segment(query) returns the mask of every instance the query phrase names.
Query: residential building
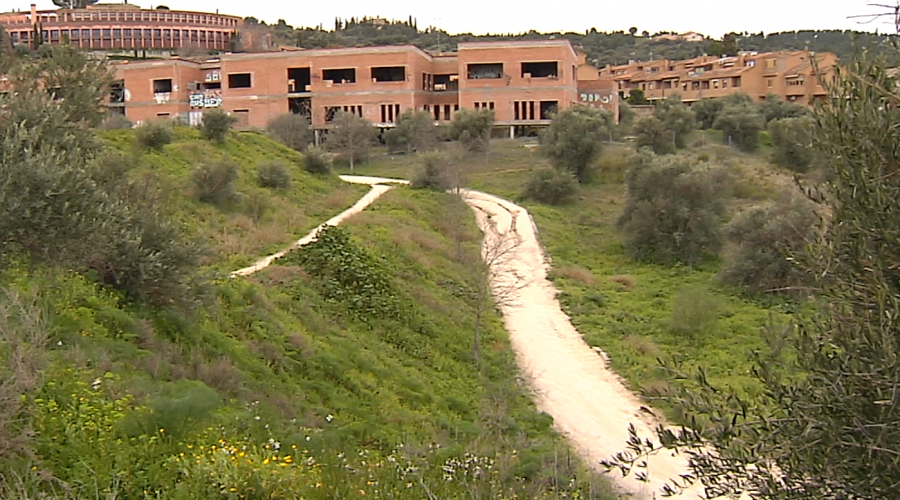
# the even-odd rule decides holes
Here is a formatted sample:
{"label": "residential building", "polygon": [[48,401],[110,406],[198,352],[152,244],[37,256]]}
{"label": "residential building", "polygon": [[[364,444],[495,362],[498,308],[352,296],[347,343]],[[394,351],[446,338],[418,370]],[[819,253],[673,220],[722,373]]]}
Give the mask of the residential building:
{"label": "residential building", "polygon": [[700,99],[721,97],[738,92],[745,92],[756,100],[764,100],[768,94],[774,94],[785,100],[809,106],[817,99],[824,98],[827,93],[820,80],[832,74],[837,58],[833,53],[816,53],[805,51],[782,51],[763,53],[748,52],[732,56],[703,56],[692,59],[675,61],[665,60],[634,62],[619,66],[608,66],[599,71],[600,75],[612,78],[621,96],[627,97],[632,90],[640,89],[649,101],[664,99],[674,93],[679,93],[685,102],[690,103]]}
{"label": "residential building", "polygon": [[[555,111],[584,103],[601,103],[614,109],[618,102],[610,78],[602,79],[595,68],[584,69],[584,61],[567,40],[459,43],[458,53],[434,56],[414,46],[399,46],[298,50],[264,53],[228,54],[202,60],[173,59],[115,62],[119,92],[109,105],[135,122],[175,116],[193,124],[200,122],[204,108],[220,107],[239,118],[238,127],[264,127],[272,117],[290,112],[308,116],[314,129],[327,129],[338,111],[355,113],[382,128],[393,127],[399,115],[408,109],[429,111],[437,122],[451,121],[459,109],[493,109],[496,126],[507,127],[511,135],[522,134],[530,127],[547,125]],[[580,97],[588,87],[597,98],[593,101]],[[587,84],[578,80],[579,69],[591,78]]]}
{"label": "residential building", "polygon": [[43,43],[55,44],[66,43],[88,50],[121,51],[165,51],[188,47],[194,47],[208,51],[227,51],[232,49],[232,42],[242,23],[241,17],[208,13],[170,10],[165,8],[149,10],[126,4],[95,4],[82,9],[37,10],[33,3],[29,12],[0,13],[0,24],[5,28],[14,44],[23,44],[33,48]]}

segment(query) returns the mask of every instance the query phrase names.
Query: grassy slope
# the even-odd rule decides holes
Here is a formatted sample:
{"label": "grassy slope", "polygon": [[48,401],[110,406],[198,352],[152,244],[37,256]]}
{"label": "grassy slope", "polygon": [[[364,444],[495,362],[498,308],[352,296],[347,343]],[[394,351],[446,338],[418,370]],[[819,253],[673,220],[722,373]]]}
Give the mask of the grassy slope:
{"label": "grassy slope", "polygon": [[[750,391],[758,389],[749,374],[751,353],[764,347],[760,330],[768,321],[785,321],[780,306],[765,305],[711,283],[720,263],[712,262],[698,268],[656,266],[632,261],[625,253],[620,234],[615,225],[624,204],[625,190],[622,180],[623,159],[631,150],[623,145],[611,145],[600,160],[598,181],[581,188],[577,201],[568,205],[555,207],[518,199],[531,169],[547,166],[534,147],[534,141],[493,141],[490,157],[472,161],[468,167],[469,186],[518,201],[532,213],[553,266],[552,278],[562,292],[560,299],[576,326],[590,345],[601,347],[610,355],[611,365],[634,389],[662,388],[673,380],[660,366],[658,360],[676,360],[690,373],[699,365],[707,367],[710,381]],[[733,211],[773,195],[773,186],[783,181],[764,160],[764,152],[745,156],[718,145],[699,145],[691,154],[705,153],[711,160],[723,163],[735,170],[737,179]],[[707,332],[690,339],[676,333],[670,328],[673,298],[684,290],[708,294],[719,304],[719,316]],[[376,156],[376,160],[357,171],[372,174],[408,176],[416,167],[414,158]]]}
{"label": "grassy slope", "polygon": [[[389,273],[405,319],[349,315],[347,303],[326,299],[321,283],[289,258],[252,279],[223,279],[210,284],[214,299],[202,310],[188,312],[151,310],[125,302],[117,293],[100,289],[87,278],[65,270],[10,268],[1,277],[12,292],[27,297],[37,290],[50,313],[47,381],[31,403],[36,460],[18,464],[25,472],[22,490],[48,489],[41,476],[46,471],[70,484],[74,498],[101,496],[168,499],[227,498],[405,498],[425,495],[424,484],[442,499],[468,496],[545,498],[555,486],[563,497],[576,488],[601,499],[603,488],[583,482],[585,475],[550,429],[551,419],[537,412],[513,377],[515,366],[498,318],[491,315],[485,327],[482,370],[475,369],[471,352],[471,303],[466,297],[466,268],[458,257],[477,258],[477,231],[469,212],[447,195],[402,189],[387,194],[372,210],[349,222],[354,244],[349,254],[368,255]],[[236,134],[220,147],[196,141],[192,131],[180,130],[179,139],[161,152],[136,156],[127,131],[107,133],[107,141],[131,155],[136,166],[131,175],[155,174],[170,190],[169,205],[193,233],[214,245],[213,269],[227,270],[258,252],[281,246],[286,241],[261,242],[256,228],[238,222],[244,216],[236,205],[223,211],[192,201],[186,179],[194,163],[231,154],[242,166],[237,190],[244,198],[254,189],[255,162],[265,158],[295,159],[295,154],[255,134]],[[282,222],[285,241],[341,208],[360,189],[295,172],[293,190],[271,198],[273,221]],[[249,240],[238,254],[221,237],[220,225]],[[447,481],[443,467],[450,463],[454,480]],[[447,236],[463,233],[461,247]],[[492,473],[473,477],[475,466]],[[467,215],[447,221],[448,212]]]}
{"label": "grassy slope", "polygon": [[[168,195],[166,202],[190,229],[211,245],[215,253],[208,261],[220,270],[233,270],[248,264],[254,259],[278,250],[355,202],[367,188],[342,182],[334,177],[321,177],[308,174],[299,166],[300,154],[256,133],[233,134],[227,142],[220,145],[201,140],[198,131],[186,128],[177,128],[174,142],[160,151],[142,151],[134,145],[132,130],[120,130],[103,132],[107,143],[124,154],[131,163],[138,165],[132,175],[154,175],[161,180]],[[235,190],[239,193],[237,202],[222,210],[207,204],[197,203],[192,199],[191,172],[201,164],[227,160],[235,161],[240,168]],[[265,162],[281,162],[292,172],[292,187],[288,190],[269,190],[256,185],[256,166]],[[261,219],[256,217],[258,198],[265,208]]]}

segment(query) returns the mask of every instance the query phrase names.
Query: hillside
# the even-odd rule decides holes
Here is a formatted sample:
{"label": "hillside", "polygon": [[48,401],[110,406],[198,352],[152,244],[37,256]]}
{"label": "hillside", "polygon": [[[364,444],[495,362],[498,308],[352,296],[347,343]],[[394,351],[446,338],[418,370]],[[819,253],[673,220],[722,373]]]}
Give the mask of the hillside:
{"label": "hillside", "polygon": [[[515,379],[515,364],[497,316],[491,311],[483,318],[480,362],[474,362],[471,337],[474,310],[485,306],[472,300],[470,262],[477,261],[479,235],[468,210],[450,195],[401,189],[388,193],[370,210],[250,279],[224,279],[224,271],[281,245],[349,205],[361,189],[327,177],[310,176],[297,167],[298,155],[255,133],[232,134],[221,146],[198,139],[195,131],[178,128],[175,141],[158,151],[146,151],[133,144],[133,131],[104,132],[105,141],[124,154],[127,179],[159,183],[165,196],[161,203],[191,237],[206,245],[204,295],[192,309],[152,306],[97,283],[94,276],[51,265],[12,261],[2,271],[3,342],[0,357],[28,387],[4,384],[7,391],[24,390],[25,399],[0,397],[0,411],[19,416],[16,425],[0,424],[8,458],[0,464],[2,498],[302,498],[406,498],[410,496],[509,498],[603,497],[603,484],[586,473],[551,429],[552,419],[538,412]],[[200,163],[225,161],[228,156],[239,167],[234,199],[217,207],[197,200],[186,180]],[[256,164],[276,160],[285,162],[293,177],[290,189],[272,192],[255,186]],[[272,208],[253,220],[246,206],[255,196]]]}

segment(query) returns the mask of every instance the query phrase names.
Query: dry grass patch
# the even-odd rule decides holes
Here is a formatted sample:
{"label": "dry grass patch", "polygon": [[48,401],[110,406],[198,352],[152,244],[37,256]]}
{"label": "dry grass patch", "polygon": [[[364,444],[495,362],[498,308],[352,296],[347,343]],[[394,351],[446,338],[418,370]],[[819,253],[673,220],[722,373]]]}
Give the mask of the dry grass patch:
{"label": "dry grass patch", "polygon": [[643,355],[656,356],[660,353],[659,348],[655,342],[651,339],[646,337],[630,334],[623,336],[623,343]]}
{"label": "dry grass patch", "polygon": [[554,269],[553,274],[557,277],[567,278],[585,285],[594,286],[597,284],[597,280],[590,270],[582,266],[576,265],[564,266]]}
{"label": "dry grass patch", "polygon": [[636,286],[636,282],[635,278],[629,275],[617,275],[609,277],[609,280],[614,283],[618,285],[618,291],[629,291],[633,290]]}

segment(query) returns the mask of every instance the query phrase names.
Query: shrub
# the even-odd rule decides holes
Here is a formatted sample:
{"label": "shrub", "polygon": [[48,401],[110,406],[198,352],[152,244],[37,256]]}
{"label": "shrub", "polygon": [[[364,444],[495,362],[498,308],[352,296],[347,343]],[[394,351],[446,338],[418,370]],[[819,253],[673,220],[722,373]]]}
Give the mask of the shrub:
{"label": "shrub", "polygon": [[263,193],[255,192],[243,199],[243,212],[257,225],[265,216],[271,208],[271,203],[269,198]]}
{"label": "shrub", "polygon": [[351,171],[353,170],[355,163],[369,153],[371,147],[377,138],[378,132],[371,122],[352,113],[339,112],[332,122],[332,126],[327,137],[327,145],[329,149],[336,151],[346,157],[349,162]]}
{"label": "shrub", "polygon": [[618,223],[624,232],[626,249],[636,259],[661,263],[679,262],[693,264],[717,255],[722,243],[721,228],[729,190],[729,177],[723,168],[697,164],[685,156],[657,157],[648,153],[637,156],[626,174],[627,197],[624,211]]}
{"label": "shrub", "polygon": [[766,123],[767,124],[774,120],[802,117],[808,114],[807,110],[801,105],[783,100],[778,94],[769,93],[759,105],[760,112],[763,116]]}
{"label": "shrub", "polygon": [[764,119],[755,105],[751,103],[744,103],[732,105],[725,105],[716,119],[713,127],[723,132],[723,139],[729,144],[733,144],[743,151],[750,152],[758,149],[760,138],[760,133],[763,129],[765,124]]}
{"label": "shrub", "polygon": [[468,152],[475,153],[483,152],[488,149],[491,129],[493,125],[494,115],[493,110],[483,109],[477,110],[461,109],[454,117],[450,125],[449,137],[453,140],[459,141]]}
{"label": "shrub", "polygon": [[286,165],[279,161],[271,161],[267,162],[261,162],[257,167],[257,184],[261,187],[276,189],[286,189],[290,187],[291,183],[291,175]]}
{"label": "shrub", "polygon": [[424,154],[421,158],[422,162],[410,182],[410,186],[415,189],[432,189],[444,191],[453,187],[452,177],[448,171],[448,161],[445,155],[435,152]]}
{"label": "shrub", "polygon": [[800,267],[793,262],[792,257],[801,253],[807,244],[811,244],[818,226],[818,219],[812,203],[796,194],[785,194],[776,202],[769,202],[746,210],[734,218],[725,228],[725,234],[733,246],[726,259],[725,264],[717,278],[727,284],[746,287],[753,292],[782,290],[802,284],[807,279]]}
{"label": "shrub", "polygon": [[130,129],[134,127],[134,123],[124,115],[116,113],[109,113],[99,127],[103,130]]}
{"label": "shrub", "polygon": [[136,139],[144,148],[158,150],[162,149],[166,145],[172,142],[174,135],[172,128],[169,124],[159,121],[149,121],[136,129],[135,134]]}
{"label": "shrub", "polygon": [[434,148],[438,139],[438,132],[431,114],[425,110],[416,112],[409,109],[400,114],[397,120],[396,127],[385,132],[385,139],[391,151],[405,150],[409,154],[415,151],[427,151]]}
{"label": "shrub", "polygon": [[577,191],[577,182],[571,174],[554,169],[543,168],[535,171],[531,176],[525,186],[523,193],[523,197],[543,203],[554,205],[558,205],[571,201]]}
{"label": "shrub", "polygon": [[589,182],[591,175],[590,169],[592,162],[602,153],[603,139],[612,126],[612,118],[607,112],[584,106],[577,106],[560,111],[553,119],[549,127],[542,132],[540,138],[540,152],[549,159],[555,168],[569,173],[580,182]]}
{"label": "shrub", "polygon": [[674,93],[665,99],[658,102],[654,111],[654,116],[661,121],[667,136],[671,137],[673,143],[676,148],[684,148],[686,138],[692,131],[696,129],[696,122],[694,112],[689,108],[683,104],[680,93]]}
{"label": "shrub", "polygon": [[195,198],[199,201],[221,206],[233,200],[236,195],[233,184],[238,174],[238,166],[229,160],[204,164],[198,167],[192,172],[191,179],[193,185]]}
{"label": "shrub", "polygon": [[691,108],[695,115],[698,127],[703,130],[712,128],[718,115],[726,103],[725,99],[718,99],[704,98],[694,103]]}
{"label": "shrub", "polygon": [[269,135],[286,146],[298,151],[302,151],[314,142],[313,132],[307,118],[298,114],[286,113],[275,117],[268,123],[266,129]]}
{"label": "shrub", "polygon": [[201,134],[205,139],[221,143],[224,142],[226,136],[232,125],[237,122],[237,118],[218,108],[203,112],[203,119],[199,127]]}
{"label": "shrub", "polygon": [[332,171],[332,161],[330,155],[324,148],[318,147],[308,147],[303,156],[303,166],[306,171],[313,174],[324,175],[330,174]]}
{"label": "shrub", "polygon": [[690,287],[681,290],[673,296],[671,304],[671,312],[669,327],[673,333],[684,336],[693,343],[700,341],[703,334],[710,332],[718,319],[723,305],[721,299],[700,287]]}
{"label": "shrub", "polygon": [[773,148],[773,162],[796,172],[805,172],[813,161],[814,153],[812,147],[812,135],[814,124],[813,118],[808,117],[777,119],[769,122],[768,129]]}
{"label": "shrub", "polygon": [[666,128],[664,123],[655,116],[649,116],[638,120],[634,128],[634,133],[636,137],[636,148],[648,148],[656,154],[670,154],[675,152],[675,144],[673,141],[672,135]]}

